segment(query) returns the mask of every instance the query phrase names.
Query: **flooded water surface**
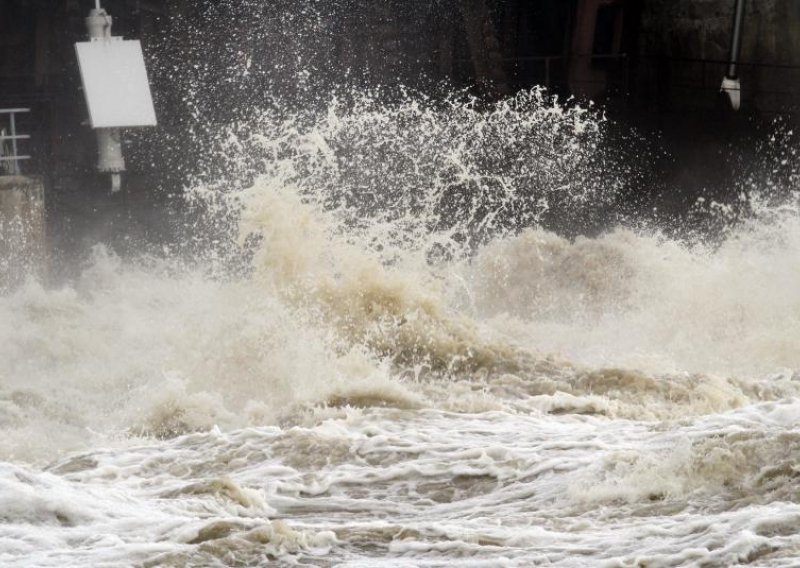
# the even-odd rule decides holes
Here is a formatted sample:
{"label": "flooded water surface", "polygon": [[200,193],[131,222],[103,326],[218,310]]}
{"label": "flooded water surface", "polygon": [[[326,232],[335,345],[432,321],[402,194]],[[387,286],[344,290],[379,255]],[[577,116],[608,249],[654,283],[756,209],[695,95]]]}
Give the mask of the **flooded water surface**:
{"label": "flooded water surface", "polygon": [[635,175],[605,153],[601,114],[532,91],[485,109],[468,102],[408,99],[388,105],[366,97],[304,114],[266,113],[220,142],[219,161],[230,174],[187,190],[187,200],[202,209],[204,238],[194,250],[124,258],[99,243],[77,277],[54,284],[31,279],[0,296],[0,561],[6,566],[732,566],[797,566],[800,548],[800,212],[790,190],[778,199],[756,187],[748,194],[747,214],[727,221],[723,230],[693,238],[630,219],[607,220],[605,230],[581,231],[635,183]]}

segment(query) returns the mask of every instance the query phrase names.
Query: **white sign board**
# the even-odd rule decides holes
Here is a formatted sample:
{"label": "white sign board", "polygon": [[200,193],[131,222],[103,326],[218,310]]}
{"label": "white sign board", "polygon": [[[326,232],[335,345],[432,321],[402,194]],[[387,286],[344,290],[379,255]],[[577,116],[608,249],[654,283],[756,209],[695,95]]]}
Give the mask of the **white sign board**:
{"label": "white sign board", "polygon": [[153,126],[157,124],[140,42],[135,40],[125,40],[112,38],[76,43],[76,49],[83,85],[91,122],[92,128],[107,128]]}

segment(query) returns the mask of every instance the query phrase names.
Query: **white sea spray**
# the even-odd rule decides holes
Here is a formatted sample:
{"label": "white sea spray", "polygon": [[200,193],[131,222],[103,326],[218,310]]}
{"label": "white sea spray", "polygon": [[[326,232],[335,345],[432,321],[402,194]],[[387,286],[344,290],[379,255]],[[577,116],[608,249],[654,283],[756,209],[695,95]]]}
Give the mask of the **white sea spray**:
{"label": "white sea spray", "polygon": [[749,192],[749,217],[733,222],[714,240],[679,240],[643,225],[617,224],[597,236],[563,236],[557,223],[585,221],[615,202],[626,170],[605,170],[602,117],[573,103],[562,105],[537,90],[484,109],[474,101],[407,99],[388,104],[364,94],[306,114],[265,111],[251,123],[230,128],[218,145],[229,176],[204,178],[190,196],[205,209],[206,248],[185,256],[126,259],[99,245],[78,278],[49,288],[34,278],[0,297],[0,563],[10,565],[251,565],[300,562],[349,565],[658,565],[793,564],[799,554],[797,480],[800,308],[800,226],[795,195]]}

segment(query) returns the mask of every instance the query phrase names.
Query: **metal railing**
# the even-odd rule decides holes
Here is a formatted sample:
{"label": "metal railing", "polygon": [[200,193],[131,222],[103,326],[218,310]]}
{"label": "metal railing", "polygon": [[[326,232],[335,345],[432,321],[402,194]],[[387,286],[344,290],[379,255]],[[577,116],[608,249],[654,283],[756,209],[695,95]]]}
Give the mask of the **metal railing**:
{"label": "metal railing", "polygon": [[[0,109],[0,115],[8,115],[8,132],[5,127],[0,127],[0,175],[19,175],[21,172],[19,162],[23,160],[27,160],[31,159],[31,155],[20,155],[18,152],[18,140],[29,140],[31,135],[21,134],[17,134],[16,123],[16,115],[30,112],[30,108],[12,108],[8,109]],[[10,140],[10,148],[8,143]]]}

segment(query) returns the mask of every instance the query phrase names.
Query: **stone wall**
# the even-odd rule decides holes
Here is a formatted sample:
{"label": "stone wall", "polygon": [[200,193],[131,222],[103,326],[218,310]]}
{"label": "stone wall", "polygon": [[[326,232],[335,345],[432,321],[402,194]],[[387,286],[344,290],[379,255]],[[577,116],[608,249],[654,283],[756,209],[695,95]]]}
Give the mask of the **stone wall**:
{"label": "stone wall", "polygon": [[[661,75],[660,80],[669,82],[669,99],[705,105],[721,81],[725,67],[723,63],[675,61],[680,58],[725,61],[728,57],[735,0],[645,0],[641,27],[640,54],[654,62],[650,65]],[[800,2],[796,0],[747,0],[741,58],[743,65],[740,70],[743,103],[756,110],[775,112],[795,109],[797,95],[800,91],[800,69],[781,67],[800,64]],[[662,58],[661,69],[657,64],[658,57]],[[669,68],[663,68],[668,57]],[[650,82],[657,80],[651,76]]]}
{"label": "stone wall", "polygon": [[29,275],[41,275],[44,268],[46,227],[45,222],[44,191],[43,181],[40,177],[18,176],[0,176],[0,290],[6,289],[17,284]]}

